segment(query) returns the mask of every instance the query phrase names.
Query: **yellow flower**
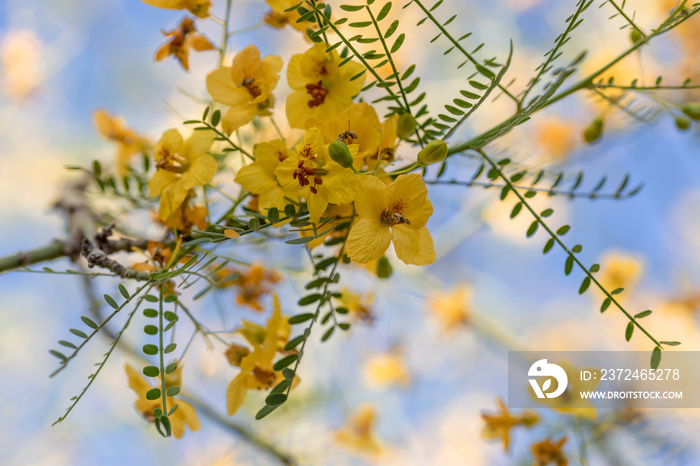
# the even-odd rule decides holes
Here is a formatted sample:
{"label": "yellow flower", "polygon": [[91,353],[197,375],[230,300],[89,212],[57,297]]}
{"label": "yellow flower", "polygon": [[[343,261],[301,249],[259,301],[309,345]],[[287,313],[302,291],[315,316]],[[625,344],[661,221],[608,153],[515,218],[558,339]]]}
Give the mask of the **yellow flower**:
{"label": "yellow flower", "polygon": [[264,22],[269,25],[276,28],[282,28],[289,25],[295,29],[302,32],[307,40],[310,40],[305,32],[307,27],[313,27],[314,24],[307,20],[301,22],[297,22],[301,15],[299,13],[296,9],[289,11],[285,11],[299,3],[295,0],[265,0],[267,4],[271,7],[271,11],[266,14],[263,19]]}
{"label": "yellow flower", "polygon": [[156,7],[166,9],[175,9],[179,10],[186,9],[199,18],[207,18],[209,15],[209,10],[211,6],[211,0],[142,0],[143,2]]}
{"label": "yellow flower", "polygon": [[177,130],[172,129],[165,132],[154,148],[154,157],[158,168],[148,184],[151,197],[161,196],[160,201],[159,218],[164,221],[168,220],[188,198],[191,189],[211,181],[217,169],[217,163],[213,156],[207,153],[213,142],[215,134],[213,131],[196,131],[185,141]]}
{"label": "yellow flower", "polygon": [[46,77],[45,59],[42,60],[44,45],[35,32],[31,30],[24,30],[12,31],[5,28],[0,44],[0,67],[2,79],[0,85],[3,93],[12,99],[20,101],[31,96]]}
{"label": "yellow flower", "polygon": [[[324,144],[323,137],[319,128],[312,128],[306,131],[303,141],[295,149],[295,153],[283,161],[278,167],[275,172],[278,181],[285,191],[294,192],[306,199],[310,215],[311,222],[318,223],[329,204],[345,204],[353,201],[358,188],[358,182],[351,168],[344,168],[330,158]],[[357,150],[357,146],[353,145],[349,147],[352,153]]]}
{"label": "yellow flower", "polygon": [[324,43],[317,43],[304,53],[295,55],[290,60],[287,72],[288,85],[293,89],[286,102],[286,113],[290,127],[304,129],[307,118],[315,118],[320,119],[337,117],[342,111],[352,104],[352,98],[360,92],[364,83],[364,76],[351,81],[351,78],[361,72],[365,68],[359,63],[350,61],[341,67],[337,67],[341,60],[336,50],[326,53],[328,45]]}
{"label": "yellow flower", "polygon": [[269,109],[273,103],[272,92],[276,87],[283,64],[282,58],[275,56],[267,56],[261,59],[259,51],[255,45],[250,45],[236,55],[231,67],[221,67],[208,74],[206,79],[207,89],[213,100],[230,107],[223,117],[222,122],[222,128],[229,134],[249,122],[257,115],[269,115]]}
{"label": "yellow flower", "polygon": [[512,428],[521,425],[529,428],[540,420],[534,411],[525,411],[519,416],[515,416],[509,412],[502,400],[498,399],[499,412],[495,414],[482,413],[482,417],[485,423],[481,433],[482,438],[486,440],[493,440],[498,439],[502,440],[504,449],[507,453],[510,445],[510,432]]}
{"label": "yellow flower", "polygon": [[[288,337],[290,329],[287,319],[282,316],[278,299],[276,294],[273,298],[273,313],[264,329],[256,324],[247,323],[248,327],[252,326],[255,331],[251,333],[244,328],[243,334],[254,347],[253,351],[240,357],[240,372],[230,383],[227,390],[227,410],[229,415],[235,414],[240,408],[245,400],[248,389],[266,389],[279,382],[283,379],[282,373],[273,371],[273,360],[277,351],[283,347]],[[294,382],[298,382],[297,377]]]}
{"label": "yellow flower", "polygon": [[305,124],[307,129],[313,127],[319,128],[323,135],[325,143],[330,143],[339,139],[349,146],[353,144],[358,144],[358,150],[354,157],[354,167],[359,170],[366,164],[364,158],[376,154],[379,144],[381,126],[374,108],[365,102],[353,104],[339,114],[337,118],[313,118],[307,119]]}
{"label": "yellow flower", "polygon": [[133,130],[126,128],[122,119],[115,117],[102,110],[96,110],[93,116],[94,123],[98,133],[103,137],[117,144],[118,149],[117,154],[117,173],[121,176],[125,175],[128,171],[129,164],[131,159],[134,154],[146,152],[150,148],[150,144],[147,139],[135,133]]}
{"label": "yellow flower", "polygon": [[381,257],[393,241],[397,257],[405,263],[415,265],[426,265],[435,262],[436,255],[431,234],[425,226],[433,211],[432,205],[427,197],[427,189],[420,174],[403,174],[387,186],[375,176],[359,176],[360,187],[355,202],[358,220],[351,230],[347,242],[348,254],[353,261],[364,263]]}
{"label": "yellow flower", "polygon": [[559,466],[568,466],[568,461],[562,449],[567,440],[566,435],[559,440],[553,443],[549,437],[543,441],[533,444],[531,448],[533,456],[533,466],[546,466],[550,465]]}
{"label": "yellow flower", "polygon": [[175,55],[185,70],[189,70],[189,63],[188,61],[190,48],[199,51],[214,50],[214,47],[206,37],[198,33],[192,19],[185,17],[177,28],[169,32],[162,31],[166,37],[170,37],[170,40],[160,47],[156,53],[155,60],[160,61],[171,55]]}
{"label": "yellow flower", "polygon": [[577,133],[575,124],[560,118],[545,118],[536,121],[535,125],[534,138],[537,144],[552,161],[558,161],[562,159],[572,151],[575,147],[579,137]]}
{"label": "yellow flower", "polygon": [[406,386],[410,381],[410,377],[402,353],[397,349],[390,353],[374,355],[367,363],[365,367],[365,380],[368,386],[381,390],[394,385]]}
{"label": "yellow flower", "polygon": [[370,293],[366,294],[360,294],[352,292],[347,288],[343,288],[341,291],[341,297],[338,299],[342,306],[348,309],[349,314],[353,316],[358,320],[366,322],[371,322],[375,319],[372,310],[372,306],[374,302],[374,294]]}
{"label": "yellow flower", "polygon": [[283,140],[277,139],[273,141],[256,144],[253,151],[255,162],[240,169],[236,175],[235,180],[245,189],[259,196],[258,207],[262,211],[275,207],[282,213],[286,205],[290,203],[286,198],[297,200],[298,196],[293,193],[285,191],[276,180],[275,170],[290,154]]}
{"label": "yellow flower", "polygon": [[374,427],[376,420],[376,411],[370,406],[363,403],[355,412],[345,427],[336,433],[336,441],[344,446],[354,450],[375,455],[381,453],[381,448],[375,437],[374,431]]}
{"label": "yellow flower", "polygon": [[449,333],[468,322],[471,313],[468,304],[471,298],[471,290],[465,286],[461,286],[448,293],[432,293],[429,303],[429,307],[441,322],[443,329]]}
{"label": "yellow flower", "polygon": [[[197,431],[200,427],[200,423],[195,410],[189,403],[180,399],[175,399],[174,397],[166,396],[166,403],[168,411],[177,404],[177,408],[173,414],[169,416],[173,435],[177,438],[182,437],[185,426],[189,427],[192,431]],[[162,411],[162,399],[150,400],[146,399],[146,393],[152,388],[146,379],[130,366],[126,364],[125,368],[128,378],[129,387],[136,392],[139,398],[135,403],[137,410],[150,422],[154,422],[153,410],[159,407]],[[176,371],[166,376],[166,387],[171,386],[180,386],[181,372],[182,369],[180,365]]]}

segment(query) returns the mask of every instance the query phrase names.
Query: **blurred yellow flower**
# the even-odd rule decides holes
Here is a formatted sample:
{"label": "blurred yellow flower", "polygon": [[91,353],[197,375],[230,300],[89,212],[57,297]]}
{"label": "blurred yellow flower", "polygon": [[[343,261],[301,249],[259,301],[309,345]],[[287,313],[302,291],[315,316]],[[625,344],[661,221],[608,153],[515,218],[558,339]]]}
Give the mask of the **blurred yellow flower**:
{"label": "blurred yellow flower", "polygon": [[222,122],[222,128],[229,134],[249,122],[257,115],[270,115],[269,110],[274,102],[272,94],[279,80],[279,73],[283,66],[282,58],[275,56],[267,56],[261,59],[259,49],[254,45],[249,45],[237,54],[234,59],[231,67],[221,67],[209,73],[206,78],[207,89],[213,100],[230,107],[223,117]]}
{"label": "blurred yellow flower", "polygon": [[562,449],[567,440],[566,435],[554,443],[549,437],[543,441],[533,444],[531,448],[533,456],[533,466],[568,466],[568,461]]}
{"label": "blurred yellow flower", "polygon": [[256,144],[253,150],[255,160],[252,164],[242,167],[236,175],[235,180],[245,189],[259,196],[258,201],[259,210],[263,213],[267,210],[274,207],[283,212],[286,205],[291,202],[285,198],[297,200],[298,196],[292,192],[286,192],[278,182],[274,172],[280,164],[291,155],[283,141],[277,138],[276,140]]}
{"label": "blurred yellow flower", "polygon": [[[290,327],[286,318],[282,316],[278,297],[273,295],[273,312],[264,329],[256,324],[243,322],[245,326],[242,333],[253,347],[253,351],[246,353],[242,351],[240,355],[233,357],[236,352],[230,348],[227,352],[227,360],[235,362],[239,361],[240,372],[230,383],[227,390],[227,411],[229,415],[235,414],[240,408],[245,400],[248,389],[266,389],[281,381],[283,377],[281,373],[273,371],[273,361],[276,354],[284,345],[289,335]],[[293,388],[299,379],[295,378]]]}
{"label": "blurred yellow flower", "polygon": [[629,253],[620,251],[608,251],[601,256],[600,261],[601,271],[596,277],[606,290],[611,291],[622,287],[628,291],[636,286],[643,272],[643,262],[639,257]]}
{"label": "blurred yellow flower", "polygon": [[185,17],[177,28],[168,32],[163,31],[164,36],[171,38],[164,45],[160,47],[156,53],[155,60],[160,61],[173,54],[185,69],[189,71],[189,53],[190,49],[201,51],[214,50],[215,48],[206,37],[198,33],[193,21],[189,18]]}
{"label": "blurred yellow flower", "polygon": [[351,230],[347,242],[348,254],[353,261],[364,263],[381,257],[393,241],[397,257],[406,264],[425,265],[433,263],[436,258],[432,237],[425,226],[433,211],[432,205],[427,197],[427,189],[420,174],[405,174],[399,176],[388,186],[374,176],[358,176],[360,188],[355,202],[358,220]]}
{"label": "blurred yellow flower", "polygon": [[293,90],[286,102],[286,113],[289,124],[292,128],[304,129],[307,118],[325,119],[337,117],[341,112],[352,104],[352,98],[360,92],[364,83],[364,76],[351,81],[351,78],[364,70],[363,65],[354,61],[350,61],[341,67],[338,66],[341,60],[336,50],[326,53],[328,45],[324,43],[317,43],[304,53],[292,56],[287,71],[287,77],[289,85]]}
{"label": "blurred yellow flower", "polygon": [[504,450],[509,452],[510,440],[511,440],[510,433],[511,429],[521,425],[525,427],[530,428],[539,421],[538,415],[532,411],[523,411],[522,415],[516,416],[510,413],[506,407],[502,399],[497,400],[499,411],[495,414],[482,413],[481,415],[485,423],[481,432],[482,438],[489,441],[498,439],[502,441]]}
{"label": "blurred yellow flower", "polygon": [[442,292],[435,292],[431,293],[428,304],[430,309],[436,316],[441,323],[444,331],[447,333],[451,333],[468,322],[471,312],[469,304],[472,296],[472,290],[464,285],[456,288],[450,292],[446,293]]}
{"label": "blurred yellow flower", "polygon": [[4,94],[15,100],[22,100],[32,95],[44,78],[44,73],[41,67],[42,63],[41,59],[43,46],[42,42],[35,32],[31,30],[19,30],[5,33],[0,44],[0,77],[2,77],[2,89]]}
{"label": "blurred yellow flower", "polygon": [[[175,399],[175,397],[166,396],[166,403],[168,411],[177,405],[175,412],[169,416],[173,435],[177,438],[181,438],[184,432],[185,425],[193,431],[197,431],[200,427],[200,423],[195,410],[189,403],[180,399]],[[146,393],[152,388],[146,379],[130,366],[125,364],[125,368],[128,378],[128,383],[130,388],[135,391],[139,398],[135,403],[137,410],[150,422],[154,422],[153,410],[157,408],[162,409],[162,399],[150,400],[146,399]],[[181,374],[182,367],[179,366],[174,372],[166,376],[166,389],[170,386],[180,386]]]}
{"label": "blurred yellow flower", "polygon": [[325,143],[330,143],[339,139],[349,146],[353,144],[358,144],[358,151],[353,157],[354,161],[353,165],[357,170],[362,169],[365,164],[365,157],[376,154],[379,143],[381,126],[375,110],[371,105],[364,102],[350,105],[335,118],[313,118],[307,119],[305,124],[306,128],[316,127],[321,130]]}
{"label": "blurred yellow flower", "polygon": [[536,120],[534,131],[534,138],[536,143],[539,147],[550,160],[556,161],[560,160],[570,153],[575,147],[579,139],[577,126],[572,123],[561,118],[545,118]]}
{"label": "blurred yellow flower", "polygon": [[146,138],[136,134],[133,130],[126,128],[122,119],[111,115],[103,110],[96,110],[93,115],[94,124],[99,135],[113,142],[117,145],[117,174],[122,177],[128,173],[129,164],[134,154],[146,152],[150,149],[150,143]]}
{"label": "blurred yellow flower", "polygon": [[211,6],[211,0],[142,0],[143,2],[156,7],[166,9],[174,9],[179,10],[186,9],[199,18],[207,18],[209,15],[209,10]]}
{"label": "blurred yellow flower", "polygon": [[337,432],[335,438],[338,443],[348,448],[359,452],[373,455],[377,455],[381,453],[382,449],[375,436],[374,429],[376,421],[376,412],[374,408],[367,404],[363,404],[357,409],[348,422],[342,429]]}
{"label": "blurred yellow flower", "polygon": [[209,130],[203,131],[196,131],[185,141],[177,130],[172,129],[165,132],[156,145],[154,151],[154,157],[158,168],[148,184],[151,198],[160,195],[159,218],[164,221],[168,220],[189,197],[189,191],[193,188],[207,183],[212,180],[217,169],[217,163],[213,156],[207,153],[214,140],[215,133]]}
{"label": "blurred yellow flower", "polygon": [[358,320],[366,322],[371,322],[375,319],[372,310],[372,306],[374,302],[374,294],[372,293],[361,294],[353,292],[345,286],[341,291],[341,296],[338,300],[342,306],[348,309],[348,313]]}
{"label": "blurred yellow flower", "polygon": [[[207,216],[207,210],[205,206],[201,205],[193,205],[188,201],[184,201],[179,208],[174,211],[172,216],[170,216],[166,219],[162,219],[154,211],[154,220],[164,226],[170,229],[176,229],[180,232],[189,233],[195,225],[198,230],[204,230],[208,227]],[[189,194],[193,194],[192,189]]]}
{"label": "blurred yellow flower", "polygon": [[364,374],[366,383],[372,388],[380,390],[396,385],[405,386],[409,384],[410,378],[403,355],[399,349],[396,349],[390,353],[380,354],[372,356],[365,366]]}
{"label": "blurred yellow flower", "polygon": [[296,9],[289,11],[285,11],[298,4],[297,0],[265,0],[267,4],[271,7],[271,11],[266,14],[263,19],[264,22],[269,25],[276,28],[282,28],[288,25],[301,32],[304,33],[304,37],[308,40],[310,40],[306,34],[306,28],[313,27],[314,24],[307,20],[299,22],[297,22],[301,16]]}
{"label": "blurred yellow flower", "polygon": [[[281,163],[275,171],[278,181],[285,191],[294,192],[306,199],[310,216],[311,222],[318,223],[329,204],[346,204],[353,201],[358,188],[358,183],[352,169],[343,167],[331,159],[324,145],[323,137],[319,128],[310,128],[305,134],[303,141],[295,148],[295,152]],[[357,146],[353,145],[350,151],[356,150]]]}

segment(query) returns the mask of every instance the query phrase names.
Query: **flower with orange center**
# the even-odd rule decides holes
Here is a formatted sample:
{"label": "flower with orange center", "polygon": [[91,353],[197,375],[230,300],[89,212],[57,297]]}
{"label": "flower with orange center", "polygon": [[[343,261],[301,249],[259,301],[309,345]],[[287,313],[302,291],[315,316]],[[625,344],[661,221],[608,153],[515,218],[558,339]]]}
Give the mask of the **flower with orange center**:
{"label": "flower with orange center", "polygon": [[273,291],[273,285],[277,283],[281,280],[281,276],[275,271],[271,269],[265,269],[260,263],[253,263],[248,272],[239,272],[238,278],[233,282],[239,289],[237,300],[237,304],[242,305],[246,305],[258,311],[262,311],[263,309],[259,299]]}
{"label": "flower with orange center", "polygon": [[309,118],[305,124],[307,129],[313,127],[319,128],[323,135],[325,143],[330,143],[339,139],[347,145],[358,144],[358,150],[354,157],[354,167],[359,170],[365,165],[365,158],[377,152],[380,138],[380,123],[374,108],[368,104],[364,102],[350,105],[335,118]]}
{"label": "flower with orange center", "polygon": [[222,122],[222,128],[229,134],[249,122],[257,115],[270,115],[269,110],[274,102],[272,94],[279,80],[279,73],[283,66],[282,58],[275,56],[267,56],[261,59],[260,53],[255,45],[250,45],[236,55],[231,67],[221,67],[208,74],[206,78],[207,89],[213,100],[230,107],[223,117]]}
{"label": "flower with orange center", "polygon": [[[157,408],[162,409],[162,398],[150,400],[146,398],[146,393],[152,388],[148,381],[129,365],[125,365],[129,386],[139,397],[135,404],[138,411],[150,422],[154,421],[153,411]],[[167,396],[166,403],[168,410],[177,405],[177,409],[169,417],[173,434],[176,438],[180,438],[184,433],[185,426],[189,427],[192,431],[197,431],[200,427],[200,423],[195,410],[191,404],[175,397]],[[179,365],[176,371],[166,376],[166,387],[171,386],[180,386],[181,372],[181,368]]]}
{"label": "flower with orange center", "polygon": [[172,9],[181,10],[186,9],[199,18],[207,18],[209,15],[209,10],[211,6],[211,0],[142,0],[143,2],[156,7],[164,9]]}
{"label": "flower with orange center", "polygon": [[171,38],[164,45],[160,47],[156,53],[155,60],[160,61],[173,54],[185,69],[189,71],[189,53],[190,49],[201,51],[214,50],[214,47],[206,37],[198,33],[192,19],[185,17],[176,29],[168,32],[163,31],[164,36]]}
{"label": "flower with orange center", "polygon": [[93,116],[95,126],[99,135],[115,143],[118,147],[117,156],[117,174],[123,176],[127,174],[130,161],[134,154],[146,152],[150,149],[150,143],[146,138],[136,134],[133,130],[126,128],[122,119],[113,116],[103,110],[96,110]]}
{"label": "flower with orange center", "polygon": [[397,257],[405,263],[415,265],[425,265],[433,263],[436,257],[433,241],[429,231],[425,226],[433,211],[432,205],[427,197],[427,189],[420,174],[405,174],[397,177],[391,184],[387,185],[374,176],[359,176],[360,187],[355,202],[358,220],[351,229],[347,242],[348,254],[353,261],[364,263],[380,258],[393,242]]}
{"label": "flower with orange center", "polygon": [[306,53],[294,55],[290,60],[287,72],[288,85],[293,89],[286,102],[286,113],[290,127],[303,129],[308,118],[324,119],[337,117],[341,112],[352,104],[352,98],[359,93],[364,84],[364,76],[354,80],[350,79],[365,69],[361,64],[354,61],[349,61],[341,67],[337,66],[342,61],[335,49],[327,53],[328,44],[322,43],[315,43]]}
{"label": "flower with orange center", "polygon": [[[349,168],[345,168],[331,159],[325,146],[321,131],[317,128],[312,128],[306,131],[303,141],[295,149],[295,153],[282,162],[275,171],[277,180],[285,191],[293,192],[306,199],[312,222],[317,224],[329,204],[345,204],[353,201],[358,188],[358,183],[353,171]],[[352,155],[357,149],[356,145],[348,146]]]}
{"label": "flower with orange center", "polygon": [[154,149],[154,156],[158,169],[151,179],[148,184],[151,198],[160,195],[159,217],[163,222],[168,221],[189,198],[191,189],[211,181],[217,169],[217,162],[208,152],[214,140],[215,133],[209,130],[205,131],[196,131],[185,141],[177,130],[172,129],[165,132]]}

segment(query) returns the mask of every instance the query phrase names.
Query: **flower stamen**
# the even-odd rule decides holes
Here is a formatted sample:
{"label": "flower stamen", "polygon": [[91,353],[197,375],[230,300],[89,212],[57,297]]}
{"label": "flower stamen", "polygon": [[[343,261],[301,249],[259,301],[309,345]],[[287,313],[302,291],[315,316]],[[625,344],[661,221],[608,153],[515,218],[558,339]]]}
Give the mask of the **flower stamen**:
{"label": "flower stamen", "polygon": [[329,91],[328,88],[322,85],[322,80],[320,80],[316,83],[310,83],[305,86],[307,93],[313,98],[308,101],[308,107],[313,108],[322,105],[325,101],[325,99]]}

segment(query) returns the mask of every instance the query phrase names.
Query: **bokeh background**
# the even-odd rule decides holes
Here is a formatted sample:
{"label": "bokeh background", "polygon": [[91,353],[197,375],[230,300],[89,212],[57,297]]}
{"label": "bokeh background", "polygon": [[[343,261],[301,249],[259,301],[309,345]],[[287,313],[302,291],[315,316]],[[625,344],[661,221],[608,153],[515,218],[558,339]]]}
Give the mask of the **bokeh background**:
{"label": "bokeh background", "polygon": [[[562,251],[540,254],[547,236],[524,237],[530,219],[508,220],[512,202],[499,203],[497,190],[431,185],[430,196],[436,210],[428,225],[436,241],[438,262],[426,268],[408,267],[393,258],[394,275],[381,282],[359,267],[344,272],[345,285],[366,298],[375,319],[321,344],[314,341],[301,366],[302,382],[286,406],[261,422],[252,420],[265,395],[252,393],[234,420],[305,464],[466,464],[471,465],[530,464],[530,444],[548,437],[568,436],[565,450],[573,464],[579,464],[581,438],[576,436],[577,418],[545,408],[537,411],[543,421],[531,429],[515,429],[510,451],[482,438],[482,413],[495,411],[497,398],[507,396],[507,350],[652,350],[640,335],[624,343],[625,318],[612,310],[600,316],[600,294],[577,295],[581,276],[564,277]],[[64,233],[64,220],[51,206],[72,174],[63,168],[66,164],[113,163],[115,148],[96,134],[91,115],[98,108],[123,116],[131,127],[155,141],[163,131],[201,114],[207,96],[203,76],[217,65],[216,52],[192,54],[189,74],[173,59],[154,64],[153,54],[185,13],[157,9],[136,0],[4,0],[0,12],[0,256],[42,245]],[[697,313],[700,302],[700,140],[697,126],[681,133],[663,108],[653,124],[641,124],[581,93],[538,115],[494,146],[525,166],[585,173],[584,186],[592,189],[603,174],[611,180],[607,193],[629,172],[632,185],[645,184],[640,194],[625,200],[592,200],[537,196],[535,206],[555,208],[554,224],[571,223],[568,244],[581,243],[583,263],[607,265],[626,286],[625,303],[631,311],[656,310],[644,323],[664,340],[681,340],[683,350],[700,350]],[[277,460],[201,414],[202,430],[177,440],[164,440],[137,414],[122,366],[141,363],[118,350],[82,401],[63,424],[49,427],[84,385],[93,365],[108,346],[98,338],[61,375],[48,379],[57,361],[46,351],[78,324],[88,305],[81,279],[69,276],[19,272],[0,275],[0,451],[5,465],[143,464],[278,464]],[[439,14],[460,13],[456,34],[473,31],[475,40],[486,42],[485,55],[504,57],[511,37],[514,43],[513,89],[522,88],[574,9],[574,2],[535,0],[446,1]],[[700,410],[644,410],[634,422],[609,423],[610,412],[600,410],[601,439],[586,439],[589,464],[699,464]],[[619,82],[652,82],[659,73],[666,83],[680,84],[697,70],[697,18],[612,69]],[[417,63],[428,102],[435,111],[454,97],[464,81],[456,57],[442,58],[445,44],[427,45],[428,33],[412,28],[419,18],[416,7],[399,10],[408,38],[398,64]],[[564,51],[567,58],[588,49],[584,70],[595,69],[628,46],[629,33],[607,5],[598,10],[596,3]],[[242,260],[262,260],[285,275],[279,289],[284,313],[295,314],[309,267],[301,249],[273,243],[264,245],[244,243],[227,252]],[[199,338],[185,360],[184,381],[189,390],[224,411],[226,384],[238,371],[227,364],[220,343],[210,348]],[[261,26],[231,37],[231,54],[254,42],[264,55],[277,54],[285,60],[308,47],[299,33]],[[241,318],[263,322],[266,316],[236,305],[233,292],[222,290],[192,307],[213,328],[232,329]],[[372,406],[377,415],[373,430],[382,452],[375,456],[337,443],[336,436],[360,406]],[[466,139],[502,120],[511,109],[503,96],[479,112],[454,140]],[[236,31],[258,23],[269,8],[263,1],[234,0],[232,27]],[[644,29],[657,25],[674,2],[635,1],[627,5]],[[606,113],[606,136],[594,146],[582,144],[581,129],[600,113]],[[453,326],[435,308],[451,297],[468,319]],[[445,178],[467,179],[478,165],[468,157],[458,157]],[[658,97],[677,104],[700,99],[697,93],[658,93]],[[205,19],[197,27],[213,41],[220,41],[221,26]],[[98,293],[113,292],[117,284],[107,277],[95,280]],[[277,89],[277,108],[282,110],[287,88],[284,78]],[[58,271],[76,267],[64,259],[47,265]],[[140,321],[136,321],[127,340],[138,344]],[[223,17],[223,2],[214,0],[214,15]],[[659,103],[640,97],[637,103],[660,109]],[[416,156],[404,147],[405,159]]]}

